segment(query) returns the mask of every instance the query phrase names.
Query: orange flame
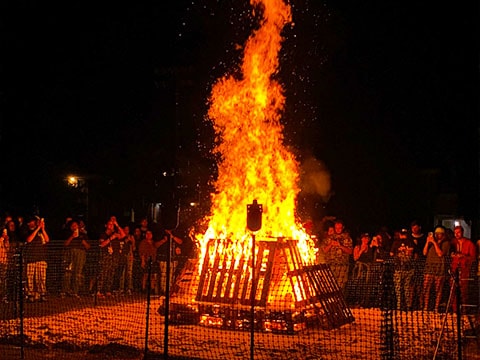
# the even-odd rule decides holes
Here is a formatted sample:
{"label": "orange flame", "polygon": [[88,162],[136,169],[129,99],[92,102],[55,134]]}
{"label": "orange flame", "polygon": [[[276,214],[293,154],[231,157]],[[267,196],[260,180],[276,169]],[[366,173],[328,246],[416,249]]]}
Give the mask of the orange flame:
{"label": "orange flame", "polygon": [[281,48],[282,37],[281,32],[284,26],[291,22],[291,8],[281,0],[251,0],[252,6],[261,6],[263,17],[260,26],[249,38],[245,44],[240,79],[228,75],[218,80],[212,88],[208,117],[212,121],[217,137],[214,153],[221,156],[218,165],[218,177],[214,184],[216,192],[212,195],[212,207],[208,231],[199,239],[202,260],[208,240],[213,238],[234,240],[228,246],[248,254],[250,243],[246,225],[246,205],[256,199],[263,207],[262,229],[256,235],[264,239],[281,237],[298,239],[305,262],[313,261],[313,243],[296,218],[296,198],[299,191],[299,166],[293,154],[288,151],[283,143],[283,127],[280,122],[285,103],[284,91],[280,83],[274,79],[279,67],[278,54]]}

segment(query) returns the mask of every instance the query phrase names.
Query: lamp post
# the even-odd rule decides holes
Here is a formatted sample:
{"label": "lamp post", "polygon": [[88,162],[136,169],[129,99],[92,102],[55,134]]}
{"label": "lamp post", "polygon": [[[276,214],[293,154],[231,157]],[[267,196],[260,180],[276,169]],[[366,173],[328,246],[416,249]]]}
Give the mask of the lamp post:
{"label": "lamp post", "polygon": [[251,334],[250,338],[251,342],[250,347],[250,356],[251,360],[253,360],[254,356],[254,335],[255,313],[255,301],[256,289],[255,266],[255,232],[261,229],[262,225],[262,216],[263,208],[261,204],[258,204],[256,198],[252,204],[247,204],[247,227],[252,233],[252,253],[251,257],[252,271],[252,281],[250,294],[251,306],[251,319],[250,328]]}

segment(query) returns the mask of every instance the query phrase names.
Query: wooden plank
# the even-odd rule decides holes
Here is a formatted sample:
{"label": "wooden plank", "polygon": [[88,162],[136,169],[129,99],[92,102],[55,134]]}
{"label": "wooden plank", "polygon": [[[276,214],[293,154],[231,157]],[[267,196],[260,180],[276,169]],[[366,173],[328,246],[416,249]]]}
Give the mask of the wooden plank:
{"label": "wooden plank", "polygon": [[[206,251],[204,258],[202,270],[200,276],[199,284],[197,290],[196,301],[204,301],[204,288],[206,283],[208,283],[208,279],[207,279],[210,270],[208,265],[209,263],[209,251]],[[210,239],[208,243],[207,244],[207,250],[213,241],[215,241],[214,239]]]}
{"label": "wooden plank", "polygon": [[262,246],[267,247],[269,252],[268,256],[267,265],[264,276],[264,291],[262,292],[262,296],[260,302],[260,306],[266,306],[271,287],[271,282],[273,267],[275,263],[274,261],[277,248],[277,242],[262,242]]}

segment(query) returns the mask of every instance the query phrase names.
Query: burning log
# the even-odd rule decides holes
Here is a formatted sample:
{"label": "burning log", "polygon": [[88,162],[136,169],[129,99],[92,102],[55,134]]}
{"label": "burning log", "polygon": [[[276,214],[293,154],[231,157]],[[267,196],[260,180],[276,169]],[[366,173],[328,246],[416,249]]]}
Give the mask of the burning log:
{"label": "burning log", "polygon": [[177,282],[171,297],[172,302],[170,319],[174,322],[180,323],[184,322],[235,330],[246,330],[251,328],[250,308],[251,304],[251,292],[254,292],[255,319],[254,330],[291,333],[317,325],[327,328],[334,328],[355,321],[328,266],[323,264],[304,266],[295,240],[281,238],[276,241],[258,241],[255,265],[256,288],[252,288],[252,271],[248,257],[244,255],[237,256],[227,251],[219,253],[214,249],[225,248],[223,240],[215,239],[209,241],[201,272],[195,274],[196,265],[194,260],[186,267]]}

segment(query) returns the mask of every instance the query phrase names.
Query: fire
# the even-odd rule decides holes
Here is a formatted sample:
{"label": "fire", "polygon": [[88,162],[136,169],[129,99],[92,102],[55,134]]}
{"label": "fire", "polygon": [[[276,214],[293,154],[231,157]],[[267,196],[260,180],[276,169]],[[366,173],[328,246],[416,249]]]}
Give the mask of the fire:
{"label": "fire", "polygon": [[246,205],[256,199],[263,207],[262,229],[256,233],[258,237],[264,239],[290,238],[298,240],[298,245],[305,263],[311,263],[314,258],[312,242],[296,217],[296,198],[299,191],[299,165],[294,156],[283,144],[283,127],[280,121],[285,103],[284,91],[281,84],[274,78],[278,74],[279,60],[278,56],[283,38],[281,34],[283,27],[292,21],[291,7],[280,0],[251,0],[251,5],[260,9],[263,15],[260,27],[254,31],[245,44],[241,65],[241,74],[239,78],[232,75],[221,78],[213,86],[209,100],[208,117],[212,123],[217,137],[214,152],[220,159],[218,164],[218,177],[214,184],[215,192],[212,196],[212,206],[208,230],[199,238],[201,258],[203,260],[209,239],[226,239],[222,249],[216,249],[218,255],[231,259],[232,266],[238,265],[235,260],[237,255],[242,253],[248,257],[251,239],[246,228]]}

